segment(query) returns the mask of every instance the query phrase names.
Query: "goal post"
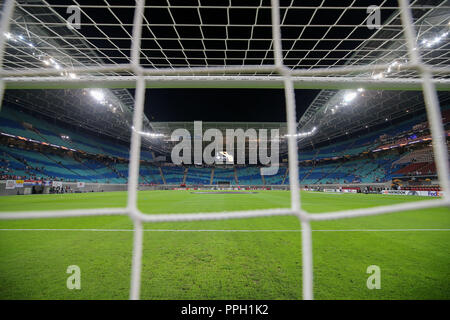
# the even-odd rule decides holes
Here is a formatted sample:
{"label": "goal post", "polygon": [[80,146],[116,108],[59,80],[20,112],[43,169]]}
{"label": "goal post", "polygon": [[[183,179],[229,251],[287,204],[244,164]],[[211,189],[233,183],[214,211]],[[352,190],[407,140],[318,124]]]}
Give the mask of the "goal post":
{"label": "goal post", "polygon": [[[442,121],[436,90],[450,90],[450,82],[445,79],[433,80],[432,75],[436,72],[448,74],[450,69],[446,67],[437,68],[424,63],[415,49],[415,33],[408,0],[398,0],[404,36],[407,44],[409,63],[404,67],[420,74],[419,78],[396,78],[379,80],[362,78],[340,77],[356,72],[370,72],[384,69],[386,65],[372,65],[333,67],[322,69],[315,68],[307,70],[292,69],[286,66],[282,47],[280,9],[278,0],[271,0],[271,9],[272,50],[274,57],[274,64],[265,66],[238,66],[181,68],[165,69],[161,68],[151,69],[142,67],[140,63],[141,41],[145,4],[145,0],[136,0],[132,30],[130,63],[123,65],[110,65],[76,68],[79,79],[54,79],[62,71],[72,72],[74,68],[58,70],[50,69],[8,70],[0,67],[0,99],[3,95],[4,89],[31,88],[84,88],[88,87],[125,88],[136,87],[129,165],[127,197],[127,207],[119,209],[96,209],[62,210],[51,212],[6,212],[0,214],[0,219],[20,219],[107,215],[112,214],[127,215],[133,220],[134,228],[130,299],[140,299],[140,293],[143,239],[143,223],[236,219],[289,215],[297,217],[301,223],[303,299],[313,299],[313,267],[311,221],[320,221],[359,217],[397,212],[414,209],[450,206],[450,192],[448,158]],[[159,87],[192,87],[203,86],[206,82],[211,87],[233,88],[252,87],[259,88],[276,87],[284,90],[287,123],[290,196],[290,208],[228,212],[161,214],[144,214],[137,208],[141,138],[146,88]],[[297,141],[295,135],[297,130],[294,88],[355,88],[362,85],[370,88],[379,88],[397,90],[422,90],[431,131],[439,181],[443,191],[443,199],[431,201],[421,201],[373,208],[315,214],[308,213],[302,208],[299,186]],[[2,18],[0,25],[0,49],[4,49],[6,40],[3,34],[8,31],[15,1],[7,0],[3,5]],[[100,72],[125,72],[124,76],[112,76],[108,77],[95,75]],[[3,59],[3,50],[0,50],[0,66]]]}

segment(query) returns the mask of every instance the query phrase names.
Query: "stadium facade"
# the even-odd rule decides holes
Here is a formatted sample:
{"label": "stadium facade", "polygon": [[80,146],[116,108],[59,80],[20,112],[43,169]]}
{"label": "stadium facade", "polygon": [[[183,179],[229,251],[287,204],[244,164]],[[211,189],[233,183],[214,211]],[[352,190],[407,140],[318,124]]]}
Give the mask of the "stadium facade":
{"label": "stadium facade", "polygon": [[[288,248],[283,259],[258,260],[243,267],[263,266],[264,274],[274,279],[282,274],[278,265],[275,273],[266,273],[269,261],[287,261],[302,276],[302,298],[310,300],[314,298],[314,262],[317,247],[326,249],[325,262],[332,254],[340,255],[332,261],[353,268],[351,273],[372,269],[361,266],[361,251],[366,247],[372,251],[380,239],[359,231],[366,216],[405,212],[406,225],[423,228],[423,212],[434,226],[445,226],[450,201],[448,143],[450,116],[449,45],[447,39],[450,32],[447,2],[438,0],[382,1],[380,7],[362,6],[352,0],[318,6],[316,1],[131,1],[131,4],[112,5],[101,0],[73,8],[85,20],[77,27],[71,24],[65,15],[67,8],[56,1],[6,0],[0,21],[0,194],[96,192],[91,194],[3,197],[2,220],[105,216],[104,226],[121,225],[107,222],[112,214],[132,219],[133,245],[129,299],[140,299],[140,285],[149,279],[140,275],[145,271],[144,224],[216,221],[241,219],[242,226],[256,228],[263,217],[295,229],[300,239],[286,241]],[[268,122],[256,119],[253,122],[204,122],[201,132],[196,132],[194,119],[185,122],[155,121],[148,110],[148,88],[276,89],[284,94],[284,101],[272,102],[266,112],[278,122]],[[180,164],[171,157],[178,142],[172,138],[174,131],[182,129],[201,152],[208,142],[203,139],[209,129],[221,133],[222,145],[231,145],[226,130],[273,130],[280,132],[274,142],[249,134],[238,148],[214,149],[218,162],[209,164],[189,156]],[[318,231],[316,223],[331,220],[362,218],[353,224],[366,242],[347,238],[346,246],[336,245],[337,238],[314,247],[312,231]],[[388,260],[396,260],[397,256],[407,255],[397,266],[410,265],[412,256],[437,249],[436,265],[446,266],[445,248],[435,244],[447,244],[435,235],[420,252],[409,245],[424,244],[417,235],[407,238],[407,246],[396,240],[395,259],[386,256],[383,244],[380,249]],[[291,191],[208,193],[208,197],[217,196],[219,206],[198,196],[196,192],[152,191],[156,189],[272,189]],[[250,161],[252,151],[278,146],[277,170],[267,175],[267,163]],[[432,275],[443,290],[429,290],[446,297],[448,282],[442,279],[442,269],[434,268]],[[341,284],[359,287],[341,277],[324,291],[336,290],[332,296],[341,296]],[[348,265],[343,259],[347,255],[327,248],[352,248],[357,262]],[[301,90],[321,90],[310,104],[302,100]],[[4,246],[5,254],[19,242],[13,232],[3,237],[10,243]],[[296,287],[285,297],[298,297],[300,278],[285,282]],[[417,195],[441,198],[431,201],[395,195]],[[264,254],[284,252],[261,243]],[[343,193],[387,193],[393,196],[353,195]],[[377,223],[382,228],[396,224],[388,218]],[[423,269],[415,269],[414,283],[420,283]],[[276,230],[277,237],[289,237],[287,229]],[[117,264],[122,275],[128,255]],[[296,256],[301,246],[301,261],[285,260]],[[17,271],[14,265],[7,265],[4,274]],[[240,203],[232,194],[248,194]],[[219,118],[226,108],[212,108]],[[48,246],[52,250],[65,242],[56,241]],[[114,237],[114,252],[123,244]],[[199,263],[188,273],[197,277]],[[235,161],[240,152],[244,152],[244,162]],[[341,194],[300,192],[300,189]],[[274,111],[286,111],[281,121]],[[404,291],[405,283],[397,284],[396,290]],[[127,190],[124,192],[100,194],[103,191]],[[167,253],[161,260],[166,270]],[[277,281],[276,287],[288,287]],[[280,246],[269,237],[271,245]],[[116,207],[110,203],[117,197]],[[93,249],[91,239],[86,246]]]}

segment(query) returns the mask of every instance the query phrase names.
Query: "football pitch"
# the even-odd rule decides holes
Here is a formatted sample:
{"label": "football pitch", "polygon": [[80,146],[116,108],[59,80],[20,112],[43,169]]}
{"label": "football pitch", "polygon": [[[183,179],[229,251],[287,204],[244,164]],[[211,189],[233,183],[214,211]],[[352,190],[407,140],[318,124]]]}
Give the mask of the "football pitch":
{"label": "football pitch", "polygon": [[[145,224],[142,272],[141,299],[301,299],[301,234],[298,218],[290,216],[260,218],[207,221]],[[435,208],[430,209],[334,221],[313,222],[314,295],[316,299],[450,299],[450,208]],[[128,216],[99,216],[95,217],[62,218],[0,221],[0,299],[129,299],[133,226]],[[137,205],[145,213],[185,213],[278,208],[289,207],[290,195],[288,191],[261,191],[249,194],[196,194],[189,191],[140,191]],[[116,207],[124,207],[126,203],[126,192],[53,195],[4,196],[0,198],[0,211],[47,210]],[[424,197],[302,192],[302,208],[314,213],[369,207],[429,199]],[[78,265],[81,271],[81,290],[69,290],[65,284],[69,275],[66,271],[70,265]],[[366,269],[372,265],[379,266],[381,273],[381,288],[369,290],[366,283],[369,276]]]}

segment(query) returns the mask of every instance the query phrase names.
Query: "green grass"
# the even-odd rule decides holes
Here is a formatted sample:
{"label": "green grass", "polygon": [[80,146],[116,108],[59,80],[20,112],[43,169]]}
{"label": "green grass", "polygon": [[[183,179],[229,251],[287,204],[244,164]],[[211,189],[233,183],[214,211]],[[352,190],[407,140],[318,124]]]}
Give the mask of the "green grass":
{"label": "green grass", "polygon": [[[286,230],[275,232],[198,232],[148,231],[144,233],[144,245],[141,298],[147,299],[301,299],[301,235],[296,217],[269,217],[253,219],[145,224],[145,230]],[[437,208],[369,217],[312,223],[314,264],[314,291],[316,299],[450,299],[450,231],[354,231],[326,232],[322,230],[389,229],[450,229],[450,208]],[[5,229],[132,229],[132,222],[127,216],[103,216],[95,217],[0,221],[0,299],[128,299],[133,232],[123,231],[22,231]],[[263,191],[256,194],[193,194],[188,191],[147,191],[139,193],[139,208],[146,213],[204,212],[289,207],[290,196],[287,191]],[[55,195],[8,196],[0,198],[0,211],[50,210],[84,208],[123,207],[126,202],[126,192]],[[306,210],[316,213],[391,204],[425,199],[417,197],[352,194],[329,194],[305,192],[302,196],[302,204]],[[78,265],[81,269],[81,290],[67,290],[66,285],[68,265]],[[378,265],[381,269],[381,290],[369,290],[366,286],[368,265]]]}

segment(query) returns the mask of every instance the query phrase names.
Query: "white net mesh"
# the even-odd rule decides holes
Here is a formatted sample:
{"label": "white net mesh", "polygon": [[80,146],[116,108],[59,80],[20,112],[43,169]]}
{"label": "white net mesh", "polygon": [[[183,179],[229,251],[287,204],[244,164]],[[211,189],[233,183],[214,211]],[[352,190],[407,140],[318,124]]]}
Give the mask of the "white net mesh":
{"label": "white net mesh", "polygon": [[[92,87],[136,87],[129,171],[127,207],[122,209],[93,209],[50,212],[8,212],[0,214],[0,220],[120,214],[129,215],[134,222],[133,260],[130,299],[139,299],[143,233],[142,222],[210,220],[233,219],[280,215],[294,215],[300,219],[302,228],[303,299],[313,299],[313,265],[310,221],[339,219],[450,205],[448,156],[436,88],[449,90],[448,44],[444,41],[448,28],[448,7],[444,0],[426,6],[420,1],[399,0],[398,6],[390,1],[381,1],[380,7],[387,16],[382,26],[367,34],[369,16],[368,8],[353,1],[331,5],[323,0],[321,4],[295,1],[218,1],[213,5],[208,1],[199,0],[187,2],[170,0],[152,2],[148,7],[143,0],[131,4],[114,4],[105,0],[96,4],[91,1],[72,1],[80,10],[84,32],[68,28],[64,16],[67,6],[54,1],[37,2],[5,0],[0,27],[0,98],[5,88],[51,88],[57,86],[67,88]],[[207,82],[222,87],[284,87],[286,102],[291,208],[219,213],[167,214],[144,215],[137,207],[138,174],[145,90],[156,83],[163,87],[178,86],[197,87]],[[301,208],[298,175],[294,88],[359,88],[422,89],[431,130],[438,175],[444,197],[439,200],[311,215]]]}

